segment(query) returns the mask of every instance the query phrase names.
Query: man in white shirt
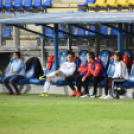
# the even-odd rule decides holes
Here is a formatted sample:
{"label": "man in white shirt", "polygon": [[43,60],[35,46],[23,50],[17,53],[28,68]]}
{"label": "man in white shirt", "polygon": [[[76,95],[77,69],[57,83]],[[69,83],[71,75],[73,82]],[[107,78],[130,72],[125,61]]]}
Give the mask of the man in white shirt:
{"label": "man in white shirt", "polygon": [[[128,79],[128,71],[126,65],[122,60],[122,54],[120,52],[116,52],[114,55],[114,61],[116,62],[115,67],[115,71],[113,77],[108,77],[106,78],[104,83],[106,84],[104,84],[105,90],[105,95],[100,98],[107,99],[113,99],[114,84],[121,84],[127,81]],[[108,89],[109,85],[108,85],[110,82],[110,86],[111,90],[110,95],[108,95]]]}
{"label": "man in white shirt", "polygon": [[43,77],[46,77],[46,81],[44,85],[44,93],[40,95],[41,97],[48,96],[48,91],[50,87],[52,81],[53,82],[57,82],[59,80],[65,80],[65,78],[70,76],[74,74],[76,69],[76,65],[73,61],[73,56],[70,52],[67,57],[67,62],[63,63],[59,69],[59,70],[56,71],[49,74]]}

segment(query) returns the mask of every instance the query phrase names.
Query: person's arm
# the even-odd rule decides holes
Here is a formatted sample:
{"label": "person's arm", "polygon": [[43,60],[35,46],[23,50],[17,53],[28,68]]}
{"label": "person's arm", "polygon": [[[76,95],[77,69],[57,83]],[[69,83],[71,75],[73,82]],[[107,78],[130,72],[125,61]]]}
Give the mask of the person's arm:
{"label": "person's arm", "polygon": [[126,66],[126,75],[128,81],[128,70]]}
{"label": "person's arm", "polygon": [[87,77],[86,78],[90,76],[91,74],[91,72],[89,68],[85,76],[83,77]]}
{"label": "person's arm", "polygon": [[59,70],[64,68],[64,66],[66,62],[61,64],[60,63],[60,67]]}
{"label": "person's arm", "polygon": [[87,72],[88,71],[88,67],[85,68],[84,67],[82,72]]}
{"label": "person's arm", "polygon": [[118,71],[117,68],[117,63],[115,66],[115,70],[114,74],[112,78],[116,78],[119,77],[118,74],[119,69]]}
{"label": "person's arm", "polygon": [[102,65],[98,64],[96,64],[95,68],[95,72],[92,68],[90,68],[85,76],[85,77],[89,77],[90,74],[91,76],[91,74],[95,76],[98,76],[102,68]]}
{"label": "person's arm", "polygon": [[13,69],[9,72],[13,73],[17,72]]}
{"label": "person's arm", "polygon": [[71,65],[71,68],[69,70],[69,72],[67,72],[68,76],[73,75],[76,69],[76,64]]}
{"label": "person's arm", "polygon": [[17,72],[23,67],[24,67],[24,63],[21,61],[17,64],[16,65],[14,68],[13,66],[12,73],[16,73]]}
{"label": "person's arm", "polygon": [[78,72],[86,72],[83,70],[85,70],[84,66],[86,65],[84,64],[78,68]]}
{"label": "person's arm", "polygon": [[5,76],[9,76],[8,75],[11,70],[10,71],[11,67],[11,63],[10,62],[7,68]]}
{"label": "person's arm", "polygon": [[127,80],[128,80],[128,70],[126,64],[124,64],[124,71],[125,75],[124,75]]}

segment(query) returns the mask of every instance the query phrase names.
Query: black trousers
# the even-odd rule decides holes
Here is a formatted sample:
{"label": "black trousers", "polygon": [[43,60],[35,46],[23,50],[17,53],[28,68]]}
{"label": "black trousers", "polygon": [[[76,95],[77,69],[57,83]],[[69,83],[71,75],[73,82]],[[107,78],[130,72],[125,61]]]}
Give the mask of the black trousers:
{"label": "black trousers", "polygon": [[126,79],[122,78],[116,78],[109,77],[105,78],[104,82],[105,90],[105,94],[108,95],[108,83],[110,83],[110,87],[111,91],[110,89],[110,95],[113,96],[114,86],[116,84],[121,84],[127,81]]}
{"label": "black trousers", "polygon": [[90,76],[86,78],[86,81],[82,82],[83,86],[85,90],[86,95],[88,92],[89,94],[88,87],[88,82],[93,83],[94,90],[93,91],[93,95],[96,95],[97,93],[97,84],[106,78],[103,76]]}
{"label": "black trousers", "polygon": [[82,83],[81,79],[82,81],[83,76],[79,75],[71,75],[73,76],[66,77],[65,80],[71,89],[74,90],[76,89],[73,84],[73,83],[71,82],[76,81],[77,91],[81,92]]}
{"label": "black trousers", "polygon": [[83,85],[86,94],[89,94],[88,87],[87,81],[88,82],[93,83],[94,88],[93,95],[96,95],[97,91],[97,83],[98,83],[103,80],[104,80],[105,77],[101,76],[95,76],[97,77],[91,76],[87,77],[85,81],[86,82],[82,82],[82,80],[83,76],[78,75],[76,76],[72,76],[66,77],[66,79],[65,80],[71,89],[74,90],[75,88],[72,82],[75,81],[76,81],[77,90],[80,92],[81,92],[81,88]]}

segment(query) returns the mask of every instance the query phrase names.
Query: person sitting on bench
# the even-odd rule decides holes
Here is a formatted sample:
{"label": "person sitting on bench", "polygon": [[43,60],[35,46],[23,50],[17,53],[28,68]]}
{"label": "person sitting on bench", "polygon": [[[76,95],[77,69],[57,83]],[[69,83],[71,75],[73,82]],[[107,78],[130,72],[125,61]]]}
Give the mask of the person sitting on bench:
{"label": "person sitting on bench", "polygon": [[[132,67],[133,63],[133,62],[132,58],[127,56],[126,54],[122,54],[122,60],[126,65],[129,70],[130,71]],[[112,56],[111,55],[110,60],[114,59],[114,56]],[[118,52],[118,50],[114,51],[117,52]]]}
{"label": "person sitting on bench", "polygon": [[[122,61],[122,54],[119,52],[115,52],[114,57],[114,61],[116,62],[115,67],[115,71],[113,77],[109,77],[104,80],[105,94],[106,96],[101,97],[104,99],[113,99],[114,85],[115,84],[121,84],[127,81],[128,79],[128,72],[126,64]],[[110,86],[111,90],[110,95],[108,95],[108,90],[109,84],[110,82]]]}
{"label": "person sitting on bench", "polygon": [[[6,95],[20,95],[20,92],[17,86],[17,82],[21,79],[23,79],[25,76],[25,66],[24,62],[20,59],[20,52],[14,52],[13,57],[13,62],[9,68],[7,70],[6,75],[2,82],[3,82],[6,87],[9,91],[10,92]],[[10,82],[14,89],[15,89],[16,93],[14,93],[12,89],[9,84]]]}
{"label": "person sitting on bench", "polygon": [[97,94],[97,83],[101,82],[103,80],[107,77],[108,77],[106,68],[104,67],[101,60],[99,60],[95,59],[95,56],[93,52],[89,52],[89,56],[88,58],[89,62],[88,73],[87,71],[86,75],[84,75],[81,81],[82,81],[82,85],[83,85],[85,91],[88,93],[88,82],[91,83],[93,83],[94,91],[93,90],[93,94],[92,96],[88,96],[90,95],[88,94],[81,96],[82,98],[86,97],[95,98]]}
{"label": "person sitting on bench", "polygon": [[67,57],[67,59],[68,61],[62,64],[60,68],[60,69],[45,76],[44,76],[46,79],[46,81],[44,85],[44,90],[43,94],[42,94],[38,96],[45,97],[43,96],[48,96],[48,91],[50,87],[51,83],[51,82],[55,82],[55,83],[59,80],[65,80],[65,78],[74,74],[76,69],[76,65],[73,61],[73,54],[71,53],[69,53]]}
{"label": "person sitting on bench", "polygon": [[[88,60],[89,52],[87,54],[87,58],[86,56],[87,60],[82,66],[78,68],[79,75],[74,75],[67,77],[66,77],[65,81],[67,82],[69,86],[72,90],[73,92],[70,96],[70,97],[77,96],[75,97],[80,97],[81,95],[81,89],[82,85],[80,81],[81,81],[82,77],[85,75],[88,70],[88,66],[89,62]],[[76,89],[72,82],[75,81],[76,81],[76,83],[77,91]]]}

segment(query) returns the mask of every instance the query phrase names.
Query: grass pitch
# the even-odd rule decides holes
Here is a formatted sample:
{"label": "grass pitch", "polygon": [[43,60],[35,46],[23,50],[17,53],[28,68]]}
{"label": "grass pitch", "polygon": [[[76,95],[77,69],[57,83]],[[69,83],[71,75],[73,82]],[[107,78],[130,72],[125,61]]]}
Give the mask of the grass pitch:
{"label": "grass pitch", "polygon": [[4,94],[0,94],[0,134],[134,134],[134,99],[124,100],[99,100],[101,99],[77,98],[75,97],[71,98],[67,96],[59,95],[51,95],[48,97],[38,97],[38,95],[31,95],[11,96],[7,96]]}

